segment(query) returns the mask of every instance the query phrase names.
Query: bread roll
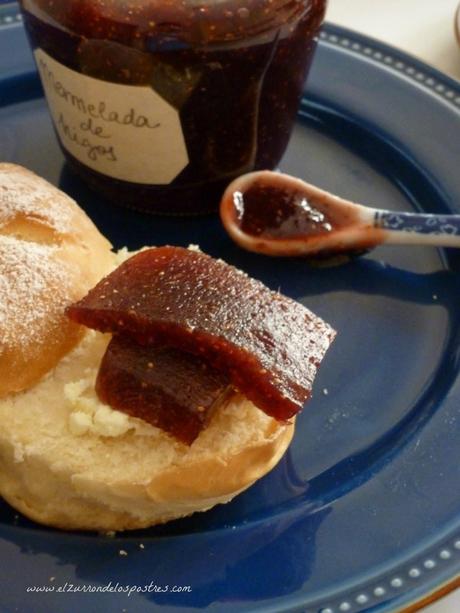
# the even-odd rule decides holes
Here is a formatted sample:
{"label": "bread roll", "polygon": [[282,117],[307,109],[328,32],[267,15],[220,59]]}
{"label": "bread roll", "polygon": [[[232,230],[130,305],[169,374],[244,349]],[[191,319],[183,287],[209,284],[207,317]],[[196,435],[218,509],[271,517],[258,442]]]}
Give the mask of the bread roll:
{"label": "bread roll", "polygon": [[85,331],[66,319],[63,308],[79,298],[103,276],[117,265],[116,256],[110,252],[110,245],[73,201],[56,189],[26,170],[7,164],[0,164],[0,397],[0,495],[19,511],[37,522],[63,529],[113,531],[142,528],[208,509],[218,503],[226,502],[266,473],[280,460],[291,440],[295,425],[279,423],[239,395],[217,409],[209,425],[189,448],[156,428],[101,405],[94,391],[94,380],[109,337],[93,331]]}
{"label": "bread roll", "polygon": [[35,383],[65,355],[81,338],[82,330],[64,316],[64,309],[71,302],[82,297],[103,275],[113,268],[113,257],[110,244],[73,200],[51,185],[28,170],[12,164],[0,164],[0,397],[28,388]]}

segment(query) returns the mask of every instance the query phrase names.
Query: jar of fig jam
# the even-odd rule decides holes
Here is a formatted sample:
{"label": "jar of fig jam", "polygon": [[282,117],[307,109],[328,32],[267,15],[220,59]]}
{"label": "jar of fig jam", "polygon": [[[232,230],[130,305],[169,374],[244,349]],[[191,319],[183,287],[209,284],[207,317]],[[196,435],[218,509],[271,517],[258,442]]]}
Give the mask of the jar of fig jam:
{"label": "jar of fig jam", "polygon": [[279,161],[288,143],[304,81],[311,61],[318,31],[324,15],[326,0],[21,0],[22,10],[58,138],[70,166],[93,188],[107,198],[120,204],[156,213],[193,214],[214,210],[226,185],[237,176],[255,169],[273,169]]}

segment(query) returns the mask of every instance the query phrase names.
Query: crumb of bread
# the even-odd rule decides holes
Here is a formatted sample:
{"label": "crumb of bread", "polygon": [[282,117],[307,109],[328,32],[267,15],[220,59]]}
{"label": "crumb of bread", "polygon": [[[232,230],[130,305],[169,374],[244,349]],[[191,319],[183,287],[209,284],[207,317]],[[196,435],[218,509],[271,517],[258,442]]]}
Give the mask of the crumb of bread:
{"label": "crumb of bread", "polygon": [[[90,433],[101,436],[112,437],[120,437],[131,431],[140,434],[154,436],[158,430],[142,420],[133,418],[122,412],[114,409],[100,401],[95,392],[95,384],[97,373],[97,367],[86,368],[86,377],[64,384],[64,397],[72,408],[68,418],[68,426],[71,433],[76,436],[80,436]],[[89,330],[86,336],[96,338],[98,333]]]}
{"label": "crumb of bread", "polygon": [[92,419],[88,414],[81,411],[75,410],[69,417],[69,428],[72,434],[76,436],[85,434],[91,429],[92,423]]}
{"label": "crumb of bread", "polygon": [[[138,252],[130,252],[127,247],[122,247],[122,248],[118,250],[115,254],[115,261],[117,266],[118,266],[125,261]],[[141,251],[145,249],[147,248],[145,247],[140,250]]]}

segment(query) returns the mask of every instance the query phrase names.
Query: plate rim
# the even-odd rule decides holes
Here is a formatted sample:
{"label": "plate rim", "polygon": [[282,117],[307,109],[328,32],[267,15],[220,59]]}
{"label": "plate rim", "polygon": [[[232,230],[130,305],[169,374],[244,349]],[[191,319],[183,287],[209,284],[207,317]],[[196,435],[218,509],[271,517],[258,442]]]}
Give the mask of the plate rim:
{"label": "plate rim", "polygon": [[426,89],[442,100],[446,102],[460,112],[460,81],[424,61],[409,53],[382,41],[352,29],[343,27],[331,22],[326,21],[319,36],[320,40],[328,44],[371,61],[392,71]]}

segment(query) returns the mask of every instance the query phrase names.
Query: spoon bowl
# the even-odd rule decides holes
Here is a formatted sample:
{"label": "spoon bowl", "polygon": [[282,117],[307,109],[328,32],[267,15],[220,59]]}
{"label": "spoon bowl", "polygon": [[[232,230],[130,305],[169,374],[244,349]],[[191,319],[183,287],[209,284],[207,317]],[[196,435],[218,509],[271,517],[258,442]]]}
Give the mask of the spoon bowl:
{"label": "spoon bowl", "polygon": [[326,258],[340,255],[350,257],[362,254],[379,245],[391,243],[402,244],[460,247],[460,215],[435,215],[388,211],[369,207],[343,199],[292,176],[270,171],[260,171],[243,175],[230,184],[223,195],[220,206],[220,212],[222,223],[231,237],[238,245],[247,250],[272,256],[299,256],[311,258]]}

